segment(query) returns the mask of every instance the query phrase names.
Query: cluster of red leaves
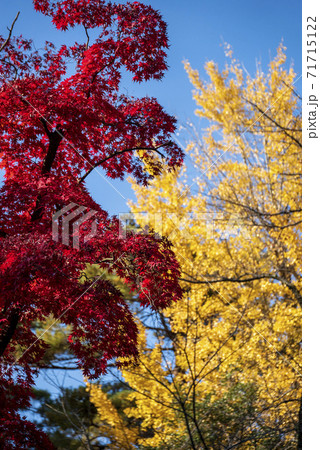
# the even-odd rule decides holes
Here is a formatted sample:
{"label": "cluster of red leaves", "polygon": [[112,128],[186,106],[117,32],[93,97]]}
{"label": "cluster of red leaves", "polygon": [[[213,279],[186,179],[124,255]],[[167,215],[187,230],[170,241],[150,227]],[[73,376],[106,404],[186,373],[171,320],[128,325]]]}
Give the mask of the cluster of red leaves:
{"label": "cluster of red leaves", "polygon": [[[138,292],[141,304],[157,308],[164,307],[182,295],[178,283],[179,269],[168,241],[151,235],[128,233],[124,237],[119,234],[119,224],[116,218],[110,218],[90,196],[83,181],[96,166],[108,177],[123,179],[129,172],[140,182],[146,184],[151,175],[143,169],[143,164],[133,149],[144,148],[161,152],[168,167],[175,167],[182,163],[182,152],[170,139],[176,123],[153,98],[134,99],[120,92],[121,75],[125,69],[131,72],[135,81],[161,78],[166,69],[165,52],[167,45],[166,26],[159,14],[150,7],[136,2],[123,5],[108,3],[102,0],[68,0],[64,1],[34,0],[35,9],[51,17],[56,28],[64,30],[77,26],[85,27],[87,34],[95,27],[100,35],[93,41],[57,48],[47,41],[43,52],[32,50],[32,42],[21,37],[13,37],[4,45],[6,37],[0,37],[0,74],[1,78],[0,97],[0,167],[4,170],[5,178],[0,194],[0,310],[1,404],[3,408],[0,424],[0,448],[51,448],[45,436],[19,415],[19,409],[28,408],[32,383],[45,348],[41,339],[36,342],[31,324],[50,315],[72,326],[70,346],[86,376],[96,377],[104,373],[110,358],[137,357],[137,330],[132,314],[120,291],[109,281],[102,279],[79,281],[87,264],[96,263],[119,276],[134,290]],[[97,212],[80,227],[80,250],[52,240],[52,215],[71,202]],[[97,227],[95,236],[86,243],[83,238],[91,231],[94,219]],[[67,65],[70,60],[74,61],[75,72],[70,75]]]}

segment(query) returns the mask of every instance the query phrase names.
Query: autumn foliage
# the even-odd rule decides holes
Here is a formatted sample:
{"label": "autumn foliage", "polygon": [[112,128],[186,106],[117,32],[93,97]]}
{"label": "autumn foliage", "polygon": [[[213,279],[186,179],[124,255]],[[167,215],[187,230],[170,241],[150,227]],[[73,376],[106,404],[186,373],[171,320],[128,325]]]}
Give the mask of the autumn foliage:
{"label": "autumn foliage", "polygon": [[[164,174],[154,180],[148,191],[133,182],[138,201],[130,206],[142,228],[149,221],[156,225],[156,231],[169,237],[181,266],[184,294],[182,300],[159,313],[140,316],[139,365],[122,369],[129,402],[124,410],[128,432],[124,432],[117,414],[109,407],[110,397],[95,386],[91,392],[92,402],[96,405],[104,431],[116,448],[126,434],[128,441],[122,448],[171,449],[292,449],[301,448],[301,130],[301,100],[294,86],[296,76],[292,67],[287,67],[284,48],[281,44],[266,73],[259,67],[254,75],[246,74],[227,46],[227,65],[222,69],[214,62],[206,63],[207,81],[187,63],[185,67],[194,89],[194,98],[198,107],[197,114],[208,119],[208,126],[203,136],[193,138],[186,150],[197,170],[196,177],[191,182],[187,169]],[[156,215],[163,220],[152,220]]]}
{"label": "autumn foliage", "polygon": [[[175,128],[175,119],[166,114],[154,98],[136,99],[121,92],[120,83],[124,69],[131,72],[134,81],[161,79],[166,68],[166,50],[168,46],[166,26],[158,12],[137,2],[120,5],[98,0],[57,1],[34,0],[34,9],[50,17],[56,29],[67,30],[74,27],[83,27],[84,42],[57,47],[47,40],[42,51],[34,50],[32,41],[23,37],[6,36],[0,37],[0,68],[1,168],[4,172],[4,181],[0,193],[0,283],[1,330],[0,339],[1,367],[1,402],[0,437],[1,448],[51,448],[44,434],[35,430],[34,426],[20,416],[18,410],[28,407],[32,383],[45,347],[41,339],[37,340],[31,326],[35,320],[43,320],[50,315],[73,327],[69,340],[71,350],[78,357],[79,365],[87,376],[94,377],[105,373],[107,362],[112,358],[135,358],[137,354],[137,329],[131,313],[120,291],[108,279],[80,280],[87,263],[97,263],[111,273],[115,273],[133,290],[139,293],[140,303],[156,309],[166,306],[182,295],[176,279],[179,275],[178,265],[167,239],[156,239],[153,235],[127,233],[125,238],[119,236],[119,223],[94,201],[85,186],[85,180],[97,167],[106,177],[123,179],[129,173],[140,183],[146,184],[153,174],[159,173],[159,154],[169,169],[182,164],[182,152],[170,138]],[[52,240],[52,215],[71,202],[96,212],[94,217],[85,222],[80,229],[80,250]],[[82,239],[92,230],[94,220],[97,228],[94,237],[86,242]],[[70,73],[67,63],[73,61],[74,72]],[[147,160],[151,170],[145,170],[143,159]],[[99,36],[91,41],[91,31]]]}

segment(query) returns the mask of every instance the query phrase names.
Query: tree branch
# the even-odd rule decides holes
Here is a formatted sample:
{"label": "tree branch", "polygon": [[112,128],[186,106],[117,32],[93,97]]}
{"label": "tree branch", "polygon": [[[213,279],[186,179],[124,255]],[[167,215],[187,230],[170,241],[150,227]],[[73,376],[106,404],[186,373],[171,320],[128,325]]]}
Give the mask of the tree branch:
{"label": "tree branch", "polygon": [[281,125],[275,120],[271,117],[257,105],[249,100],[245,98],[244,97],[245,101],[246,101],[254,107],[263,115],[270,121],[279,128],[291,139],[301,148],[302,148],[302,146],[301,142],[296,139],[296,138],[287,132],[292,130],[287,128]]}
{"label": "tree branch", "polygon": [[89,174],[99,166],[110,159],[125,153],[130,152],[137,150],[143,150],[154,151],[159,154],[162,158],[166,158],[165,157],[158,149],[165,146],[171,145],[171,141],[167,143],[163,144],[156,147],[136,147],[128,149],[123,150],[119,152],[117,152],[102,159],[93,165],[91,167],[78,181],[79,184],[84,181]]}
{"label": "tree branch", "polygon": [[299,100],[302,100],[302,97],[294,90],[292,86],[289,85],[283,80],[282,79],[282,83],[286,85],[285,86],[289,89],[292,90],[292,91]]}
{"label": "tree branch", "polygon": [[89,47],[90,36],[89,38],[89,36],[87,27],[84,26],[85,31],[87,39],[86,45],[86,49],[90,48]]}
{"label": "tree branch", "polygon": [[[50,132],[47,126],[45,119],[41,119],[42,124],[43,123],[46,133],[49,138],[49,145],[48,150],[42,165],[41,174],[44,175],[50,172],[60,143],[63,139],[63,135],[60,129],[58,127],[54,132]],[[38,195],[35,208],[31,216],[31,221],[33,222],[41,218],[43,213],[43,208],[41,205],[41,197],[42,196]]]}
{"label": "tree branch", "polygon": [[0,339],[0,356],[2,356],[3,355],[15,332],[19,322],[20,316],[20,312],[16,309],[14,309],[10,314],[8,320],[8,324],[6,328],[7,329],[2,330],[2,333]]}
{"label": "tree branch", "polygon": [[293,284],[281,277],[274,275],[268,274],[258,275],[246,278],[239,277],[235,278],[222,277],[218,279],[210,279],[214,275],[206,275],[202,278],[206,279],[204,281],[195,279],[191,279],[192,278],[189,274],[185,274],[190,277],[189,279],[182,278],[179,278],[180,281],[182,281],[193,284],[209,284],[209,285],[223,282],[238,283],[244,283],[264,279],[273,279],[281,282],[285,284],[292,292],[296,298],[300,306],[302,306],[302,296],[298,289]]}
{"label": "tree branch", "polygon": [[10,29],[7,30],[9,30],[9,34],[7,38],[0,48],[0,53],[3,50],[8,43],[11,37],[14,26],[20,14],[20,11],[19,11],[16,16],[14,20],[11,25]]}

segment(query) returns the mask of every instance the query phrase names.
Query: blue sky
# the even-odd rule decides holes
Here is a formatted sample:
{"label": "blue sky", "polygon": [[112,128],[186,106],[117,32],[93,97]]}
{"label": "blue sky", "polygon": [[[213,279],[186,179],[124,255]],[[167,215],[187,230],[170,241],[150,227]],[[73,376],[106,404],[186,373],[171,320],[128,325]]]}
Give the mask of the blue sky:
{"label": "blue sky", "polygon": [[[187,59],[204,76],[204,63],[212,59],[222,67],[224,63],[224,54],[221,42],[228,42],[234,48],[234,54],[244,65],[251,74],[255,71],[256,61],[261,61],[262,67],[266,68],[282,38],[287,49],[288,63],[294,61],[296,73],[301,75],[301,2],[294,0],[232,0],[225,2],[214,0],[151,0],[143,2],[159,10],[168,25],[168,32],[171,45],[168,56],[169,70],[162,81],[139,84],[132,84],[129,79],[125,86],[130,94],[137,96],[155,96],[170,114],[174,114],[183,125],[189,119],[200,129],[202,125],[199,119],[194,116],[195,105],[192,96],[192,88],[183,67],[182,61]],[[11,0],[1,5],[0,34],[6,34],[6,27],[10,25],[17,11],[21,12],[14,32],[34,39],[37,48],[41,48],[45,40],[50,40],[58,44],[85,39],[84,32],[80,30],[65,33],[55,30],[51,24],[50,19],[34,11],[31,0]],[[115,189],[102,177],[93,172],[88,179],[88,186],[96,201],[105,209],[114,214],[128,211],[127,199],[134,197],[129,185],[125,182],[110,180]]]}
{"label": "blue sky", "polygon": [[[128,82],[127,91],[135,96],[154,95],[170,114],[175,115],[181,124],[190,119],[200,129],[202,124],[194,115],[195,104],[192,98],[192,88],[183,67],[182,61],[187,59],[205,77],[203,68],[206,61],[213,60],[223,67],[225,59],[221,42],[228,42],[233,48],[234,54],[244,65],[250,73],[254,73],[257,59],[265,70],[270,60],[275,54],[276,49],[282,38],[287,50],[288,63],[293,62],[298,77],[301,73],[301,2],[294,0],[230,0],[226,2],[219,0],[150,0],[144,2],[159,10],[168,24],[168,32],[171,45],[168,56],[169,70],[162,82],[150,82],[139,85]],[[1,5],[0,34],[7,35],[6,27],[10,25],[19,9],[21,13],[15,28],[15,34],[21,34],[34,39],[37,48],[41,48],[45,40],[50,40],[58,44],[86,39],[82,30],[65,33],[56,31],[50,23],[49,19],[33,11],[32,0],[10,0]],[[134,197],[128,182],[109,180],[117,192],[101,177],[93,172],[87,183],[94,198],[105,209],[115,214],[128,211],[127,199]],[[47,386],[43,379],[38,383],[40,387]],[[80,373],[74,373],[75,378],[80,379]],[[296,87],[301,91],[301,83]]]}

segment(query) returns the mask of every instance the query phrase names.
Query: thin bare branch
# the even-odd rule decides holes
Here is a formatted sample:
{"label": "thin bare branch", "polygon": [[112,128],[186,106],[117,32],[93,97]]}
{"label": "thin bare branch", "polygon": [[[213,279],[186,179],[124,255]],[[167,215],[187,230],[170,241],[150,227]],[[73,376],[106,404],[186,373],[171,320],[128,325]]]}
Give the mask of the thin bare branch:
{"label": "thin bare branch", "polygon": [[7,38],[0,48],[0,52],[4,49],[10,40],[14,26],[20,14],[20,12],[19,10],[14,20],[11,25],[10,30],[8,27],[9,33],[9,34]]}

